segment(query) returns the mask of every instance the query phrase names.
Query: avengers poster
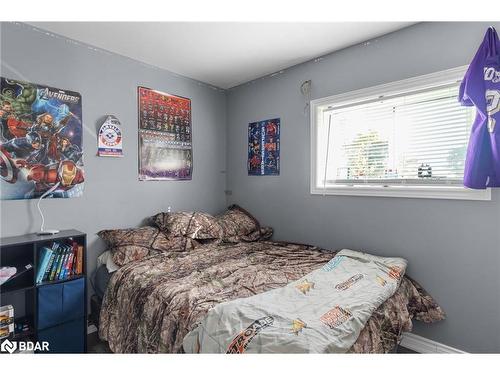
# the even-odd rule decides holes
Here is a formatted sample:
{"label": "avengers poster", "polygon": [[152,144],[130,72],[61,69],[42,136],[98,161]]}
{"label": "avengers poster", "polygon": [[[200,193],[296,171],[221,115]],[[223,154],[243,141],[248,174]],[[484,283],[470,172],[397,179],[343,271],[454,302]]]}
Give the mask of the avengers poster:
{"label": "avengers poster", "polygon": [[139,180],[191,180],[192,174],[192,139],[191,116],[191,103],[190,99],[168,94],[142,87],[138,87],[139,121]]}
{"label": "avengers poster", "polygon": [[250,123],[248,127],[248,175],[279,175],[280,167],[280,119],[278,118],[258,122]]}
{"label": "avengers poster", "polygon": [[0,194],[2,200],[17,199],[27,199],[43,197],[66,198],[82,196],[84,183],[82,139],[82,101],[79,93],[37,84],[0,77]]}

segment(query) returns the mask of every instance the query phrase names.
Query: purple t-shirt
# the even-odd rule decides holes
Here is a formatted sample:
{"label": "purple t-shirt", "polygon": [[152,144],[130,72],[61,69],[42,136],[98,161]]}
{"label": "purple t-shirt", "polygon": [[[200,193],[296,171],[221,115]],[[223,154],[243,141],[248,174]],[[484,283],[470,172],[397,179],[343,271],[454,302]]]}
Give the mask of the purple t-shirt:
{"label": "purple t-shirt", "polygon": [[490,27],[486,33],[484,39],[469,67],[461,84],[459,98],[461,104],[467,106],[475,106],[477,110],[476,118],[473,124],[466,157],[464,175],[464,185],[469,188],[482,189],[489,187],[500,187],[500,41],[494,28]]}

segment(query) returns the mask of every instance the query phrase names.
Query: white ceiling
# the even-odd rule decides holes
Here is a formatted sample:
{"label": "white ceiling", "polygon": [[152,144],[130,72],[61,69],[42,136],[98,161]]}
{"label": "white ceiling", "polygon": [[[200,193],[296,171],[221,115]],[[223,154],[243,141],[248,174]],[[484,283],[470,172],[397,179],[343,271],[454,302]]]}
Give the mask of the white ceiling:
{"label": "white ceiling", "polygon": [[408,22],[345,22],[323,23],[204,23],[170,22],[30,22],[33,26],[122,55],[222,88],[227,89],[280,70],[405,27],[412,24]]}

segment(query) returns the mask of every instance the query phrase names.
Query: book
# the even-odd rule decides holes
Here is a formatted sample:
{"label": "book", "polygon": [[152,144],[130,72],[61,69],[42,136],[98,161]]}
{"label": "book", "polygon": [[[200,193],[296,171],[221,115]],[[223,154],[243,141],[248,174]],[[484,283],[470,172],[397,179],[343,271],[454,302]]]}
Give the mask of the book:
{"label": "book", "polygon": [[40,252],[39,255],[38,267],[36,277],[36,283],[39,284],[41,283],[45,274],[46,269],[48,265],[50,258],[52,254],[52,250],[47,247],[43,247]]}
{"label": "book", "polygon": [[62,274],[62,278],[65,279],[69,277],[70,277],[69,266],[71,261],[73,246],[68,244],[67,247],[67,251],[65,263],[63,266]]}
{"label": "book", "polygon": [[36,281],[37,284],[41,283],[45,274],[46,269],[47,269],[50,258],[52,254],[53,253],[51,249],[47,247],[44,247],[40,250],[39,254],[38,267],[35,281]]}
{"label": "book", "polygon": [[75,275],[77,274],[77,267],[78,249],[78,244],[76,243],[74,243],[73,252],[74,256],[73,257],[72,274]]}
{"label": "book", "polygon": [[73,253],[74,252],[70,251],[68,256],[68,260],[67,265],[65,271],[65,277],[67,278],[72,276],[71,267],[73,257]]}
{"label": "book", "polygon": [[59,263],[56,271],[55,280],[60,280],[61,274],[65,260],[66,260],[67,253],[67,249],[65,245],[63,244],[61,245],[62,249],[62,255],[61,260]]}
{"label": "book", "polygon": [[49,281],[50,279],[50,275],[53,268],[54,262],[56,261],[57,257],[57,251],[59,246],[59,242],[53,242],[52,244],[51,251],[52,249],[52,254],[45,272],[45,274],[42,281]]}
{"label": "book", "polygon": [[68,244],[67,247],[67,256],[63,271],[64,271],[64,278],[68,278],[70,275],[69,268],[69,264],[71,260],[71,255],[73,250],[73,246],[72,244]]}
{"label": "book", "polygon": [[54,257],[47,279],[47,281],[49,281],[53,280],[53,275],[55,267],[56,268],[60,250],[58,247],[54,252]]}
{"label": "book", "polygon": [[49,259],[49,260],[48,264],[45,270],[44,277],[43,275],[42,281],[47,281],[50,274],[51,269],[54,262],[54,260],[56,256],[56,251],[52,249],[52,253]]}
{"label": "book", "polygon": [[65,268],[64,268],[68,258],[68,245],[64,244],[63,246],[62,244],[63,250],[63,252],[61,261],[58,265],[58,267],[56,275],[56,280],[62,280],[64,277],[64,272]]}
{"label": "book", "polygon": [[74,246],[73,243],[69,245],[68,255],[68,259],[65,270],[65,277],[67,278],[72,276],[71,267],[73,256],[73,250]]}
{"label": "book", "polygon": [[58,249],[60,244],[58,243],[60,242],[53,242],[52,245],[52,250],[54,251]]}
{"label": "book", "polygon": [[73,268],[73,264],[75,259],[74,254],[75,243],[73,243],[70,250],[68,262],[66,269],[66,277],[70,277],[74,275]]}
{"label": "book", "polygon": [[73,244],[73,252],[72,250],[73,256],[72,260],[71,271],[72,275],[76,275],[77,262],[78,244],[79,243],[75,242]]}
{"label": "book", "polygon": [[57,254],[53,264],[52,268],[50,272],[49,281],[51,281],[55,280],[55,278],[59,263],[60,263],[62,256],[62,250],[63,250],[61,246],[59,246],[57,250]]}
{"label": "book", "polygon": [[78,245],[77,260],[77,273],[78,275],[83,273],[83,247],[82,245]]}

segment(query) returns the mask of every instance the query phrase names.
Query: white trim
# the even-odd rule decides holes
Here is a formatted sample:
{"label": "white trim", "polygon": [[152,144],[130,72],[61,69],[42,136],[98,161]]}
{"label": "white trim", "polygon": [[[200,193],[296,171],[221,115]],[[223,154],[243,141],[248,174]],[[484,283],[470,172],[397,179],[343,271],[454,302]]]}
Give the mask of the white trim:
{"label": "white trim", "polygon": [[437,83],[444,85],[460,82],[467,69],[467,65],[456,68],[381,85],[318,99],[312,100],[310,104],[310,153],[311,157],[310,174],[310,193],[314,195],[339,195],[362,196],[394,197],[440,199],[479,200],[491,200],[491,189],[475,190],[459,186],[445,186],[441,185],[423,186],[410,186],[392,185],[388,186],[372,185],[344,185],[340,184],[323,188],[316,186],[316,161],[317,121],[318,115],[328,107],[334,107],[343,106],[358,102],[360,98],[368,100],[380,99],[382,92],[386,97],[410,91],[419,91],[435,87]]}
{"label": "white trim", "polygon": [[425,75],[410,78],[402,80],[361,89],[345,93],[339,94],[317,99],[311,101],[311,115],[313,114],[312,107],[327,106],[334,103],[336,107],[358,102],[360,97],[367,98],[373,97],[375,99],[380,97],[380,93],[383,92],[385,96],[390,96],[408,92],[410,86],[412,91],[418,91],[427,89],[436,86],[437,81],[444,85],[448,83],[455,83],[460,82],[467,70],[468,66],[459,67]]}
{"label": "white trim", "polygon": [[466,353],[466,352],[429,339],[423,337],[412,333],[404,332],[400,345],[406,348],[422,354],[439,353],[462,354]]}
{"label": "white trim", "polygon": [[360,185],[351,186],[345,185],[328,186],[326,189],[311,186],[311,195],[333,195],[356,196],[394,197],[407,198],[447,199],[458,200],[472,200],[487,201],[491,200],[491,189],[474,190],[463,187],[431,186],[398,186],[394,185],[390,186]]}

